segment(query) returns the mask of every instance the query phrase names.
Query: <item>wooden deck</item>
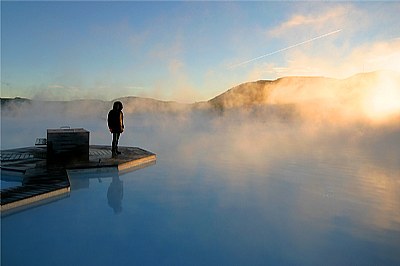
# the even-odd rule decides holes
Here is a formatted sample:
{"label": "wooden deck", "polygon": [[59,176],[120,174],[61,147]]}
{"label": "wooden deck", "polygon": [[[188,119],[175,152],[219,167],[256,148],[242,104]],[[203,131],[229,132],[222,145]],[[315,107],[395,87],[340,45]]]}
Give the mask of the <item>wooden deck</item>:
{"label": "wooden deck", "polygon": [[137,147],[118,147],[122,154],[113,159],[110,146],[91,145],[89,148],[89,160],[64,162],[60,161],[47,161],[47,148],[42,146],[29,147],[2,151],[0,155],[2,171],[7,171],[8,175],[19,175],[22,185],[9,188],[1,189],[0,195],[2,216],[5,212],[14,211],[29,205],[47,201],[51,199],[57,199],[61,197],[68,196],[70,191],[70,184],[68,174],[68,170],[89,171],[101,169],[107,171],[107,169],[115,171],[115,167],[120,172],[125,172],[136,169],[155,162],[157,158],[155,154]]}

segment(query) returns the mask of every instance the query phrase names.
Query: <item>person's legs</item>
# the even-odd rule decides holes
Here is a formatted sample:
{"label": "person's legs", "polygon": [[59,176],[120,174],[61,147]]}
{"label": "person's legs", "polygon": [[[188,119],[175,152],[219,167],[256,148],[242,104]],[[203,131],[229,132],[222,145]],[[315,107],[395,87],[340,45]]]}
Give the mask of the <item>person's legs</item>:
{"label": "person's legs", "polygon": [[118,150],[118,143],[120,135],[120,133],[112,133],[113,137],[112,142],[112,155],[116,155],[121,153]]}
{"label": "person's legs", "polygon": [[115,146],[116,150],[116,154],[120,154],[122,153],[118,151],[118,144],[121,133],[116,133],[116,145]]}

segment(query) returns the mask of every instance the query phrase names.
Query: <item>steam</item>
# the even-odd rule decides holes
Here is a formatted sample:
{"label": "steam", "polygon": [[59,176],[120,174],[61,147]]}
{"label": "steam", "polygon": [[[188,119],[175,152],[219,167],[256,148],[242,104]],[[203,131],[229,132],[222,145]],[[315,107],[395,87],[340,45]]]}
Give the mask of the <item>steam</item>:
{"label": "steam", "polygon": [[[207,102],[192,105],[173,102],[156,101],[148,98],[127,97],[118,99],[124,103],[123,111],[127,119],[133,116],[132,129],[136,127],[135,119],[140,119],[143,127],[161,127],[154,130],[163,132],[167,128],[172,131],[181,130],[186,132],[186,128],[202,129],[196,124],[200,118],[205,127],[218,131],[233,128],[238,132],[245,130],[251,135],[251,128],[255,126],[254,132],[282,131],[286,134],[304,134],[314,139],[321,134],[343,131],[354,130],[356,136],[365,127],[378,127],[387,126],[397,128],[400,123],[400,75],[396,72],[381,71],[361,74],[341,80],[318,77],[290,77],[277,80],[242,84]],[[92,142],[108,142],[108,132],[106,126],[106,115],[112,105],[112,101],[84,100],[61,102],[32,101],[20,99],[2,103],[2,123],[6,124],[15,121],[33,132],[34,137],[44,137],[46,128],[57,128],[62,126],[83,127],[96,132],[93,136]],[[17,138],[25,133],[16,130],[16,142],[2,141],[3,146],[8,147],[19,146],[34,142],[34,139],[24,142]],[[1,131],[6,133],[13,129],[3,126]],[[264,145],[252,143],[247,146],[262,146]],[[277,125],[283,125],[284,129],[276,129]],[[197,135],[197,132],[189,132],[189,136]],[[233,135],[226,131],[226,138]],[[219,108],[223,109],[223,113],[217,112]],[[243,136],[235,136],[235,141]],[[159,137],[167,142],[167,138]],[[249,138],[242,137],[248,142]],[[128,132],[130,126],[127,122]],[[174,128],[169,128],[172,123]],[[189,146],[192,140],[188,140]],[[264,124],[268,125],[265,129]]]}
{"label": "steam", "polygon": [[[365,105],[385,87],[390,98],[398,95],[391,90],[396,87],[396,79],[386,79],[383,87],[375,87],[373,81],[382,82],[378,74],[368,79],[357,77],[345,81],[348,86],[341,89],[353,96],[343,98],[342,91],[325,90],[323,85],[336,84],[335,80],[319,79],[319,83],[313,88],[297,86],[284,86],[290,79],[280,81],[280,90],[273,90],[267,99],[272,103],[280,104],[298,101],[303,102],[294,108],[295,115],[287,117],[281,115],[282,110],[274,111],[248,107],[226,110],[221,113],[213,112],[208,109],[177,108],[167,109],[168,103],[162,103],[160,108],[150,100],[141,103],[138,98],[123,99],[125,119],[125,131],[120,138],[120,145],[141,147],[156,153],[158,157],[157,167],[160,174],[171,171],[170,176],[176,171],[175,167],[164,169],[165,165],[178,165],[190,175],[210,183],[214,177],[203,176],[204,171],[222,179],[224,183],[224,191],[240,191],[261,182],[268,183],[277,180],[301,187],[295,204],[311,213],[313,208],[320,209],[319,200],[328,199],[342,201],[346,191],[361,201],[375,202],[368,216],[356,217],[358,223],[381,228],[391,229],[400,219],[399,215],[394,215],[400,207],[397,198],[400,188],[396,179],[400,173],[400,124],[398,119],[376,124],[359,119],[360,113],[355,114],[357,120],[353,116],[355,111],[366,112]],[[82,127],[90,130],[90,144],[110,145],[111,139],[106,122],[107,111],[112,107],[112,102],[91,101],[51,102],[23,101],[14,105],[2,104],[2,149],[32,146],[36,137],[46,137],[46,128],[57,128],[61,126]],[[385,113],[385,120],[399,112],[395,104],[394,108],[374,110],[372,118],[382,122],[382,117],[375,118],[375,114]],[[316,200],[302,205],[302,198],[310,199],[310,192]],[[373,84],[360,91],[352,85]],[[346,211],[341,204],[336,210],[335,214]],[[284,196],[279,196],[278,200],[284,200]],[[319,106],[309,104],[319,102]],[[140,107],[148,109],[141,112]]]}
{"label": "steam", "polygon": [[[368,244],[379,245],[381,241],[393,241],[392,247],[398,246],[394,238],[386,237],[392,232],[399,233],[400,213],[400,78],[397,72],[378,72],[347,76],[363,67],[362,52],[371,51],[370,47],[364,47],[337,63],[337,50],[332,49],[332,58],[313,56],[289,48],[289,59],[296,59],[283,66],[273,65],[269,67],[288,67],[281,74],[298,74],[292,77],[243,84],[210,101],[191,105],[133,97],[118,98],[124,105],[125,130],[120,139],[120,145],[141,147],[157,154],[157,164],[140,172],[135,172],[120,178],[127,180],[124,195],[125,205],[135,204],[123,217],[148,217],[147,213],[158,215],[170,210],[179,217],[190,214],[193,202],[202,228],[212,233],[221,229],[230,232],[245,225],[244,232],[250,228],[248,251],[257,244],[264,245],[266,232],[279,237],[280,244],[290,241],[297,250],[308,250],[311,245],[304,246],[305,241],[315,240],[322,252],[329,252],[338,246],[331,244],[337,234],[346,240],[358,250]],[[107,113],[112,107],[112,101],[87,100],[50,102],[49,101],[10,101],[1,105],[1,149],[33,146],[36,137],[46,137],[46,129],[63,126],[82,127],[90,131],[90,144],[111,145],[111,138],[106,121]],[[183,62],[171,62],[169,72],[174,78],[155,80],[154,91],[145,96],[161,95],[155,99],[167,99],[183,92],[182,101],[192,96],[193,88]],[[213,213],[229,213],[237,211],[239,203],[239,211],[248,211],[257,222],[253,228],[247,227],[246,219],[226,224],[226,218],[214,225]],[[341,29],[334,17],[317,17],[315,21],[308,17],[292,17],[288,23],[279,28],[280,32],[300,23],[307,24],[316,22],[333,23]],[[387,52],[375,53],[384,57],[372,63],[385,65]],[[165,93],[167,88],[175,85],[176,78],[180,80],[171,96]],[[175,220],[168,220],[167,229],[179,227]],[[212,212],[202,212],[198,205],[208,206],[210,202]],[[117,222],[116,232],[123,232],[126,224]],[[258,226],[269,228],[256,238]],[[203,244],[209,244],[196,234],[192,235]],[[297,76],[317,72],[318,77]],[[157,196],[147,198],[149,189]],[[184,221],[194,222],[193,217],[185,217]],[[323,78],[327,73],[339,78]],[[373,52],[363,53],[368,60]],[[265,72],[256,77],[265,80]],[[305,66],[313,69],[303,74]],[[390,45],[392,53],[399,47]],[[55,83],[53,90],[63,89]],[[330,240],[318,242],[327,235]],[[261,71],[269,70],[262,64]],[[103,213],[94,208],[93,213]],[[214,193],[198,193],[208,190]],[[303,50],[313,49],[307,45]],[[299,234],[301,227],[307,229]],[[170,229],[165,236],[171,236]]]}
{"label": "steam", "polygon": [[400,119],[400,73],[387,71],[369,73],[363,73],[342,80],[322,77],[287,77],[272,81],[262,81],[246,83],[238,86],[215,98],[210,101],[216,108],[228,109],[252,109],[252,106],[264,107],[270,113],[280,114],[281,117],[291,117],[312,124],[351,124],[360,122],[377,124],[382,123],[394,123]]}

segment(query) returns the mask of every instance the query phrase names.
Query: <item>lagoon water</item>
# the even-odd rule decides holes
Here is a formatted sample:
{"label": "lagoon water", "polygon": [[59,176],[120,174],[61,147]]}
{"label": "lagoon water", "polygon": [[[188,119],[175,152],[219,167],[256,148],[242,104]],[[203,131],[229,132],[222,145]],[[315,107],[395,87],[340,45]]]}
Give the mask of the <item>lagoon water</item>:
{"label": "lagoon water", "polygon": [[[121,145],[142,147],[157,154],[157,164],[124,174],[112,173],[71,173],[72,190],[69,196],[49,203],[1,218],[1,265],[400,265],[400,129],[399,125],[369,126],[360,124],[348,126],[330,126],[254,118],[250,116],[189,114],[181,115],[132,115],[126,114],[126,131],[121,138]],[[35,138],[45,136],[46,128],[64,126],[83,127],[91,131],[91,144],[103,144],[111,142],[104,118],[79,117],[60,115],[54,117],[38,115],[12,115],[2,114],[2,149],[31,146]]]}

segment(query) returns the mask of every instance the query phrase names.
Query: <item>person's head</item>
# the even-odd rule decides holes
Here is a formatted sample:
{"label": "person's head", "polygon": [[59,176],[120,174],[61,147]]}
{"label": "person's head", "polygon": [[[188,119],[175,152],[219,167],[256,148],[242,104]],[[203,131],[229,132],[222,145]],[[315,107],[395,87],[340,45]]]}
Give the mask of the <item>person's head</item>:
{"label": "person's head", "polygon": [[123,106],[121,102],[120,101],[116,101],[115,103],[114,101],[113,108],[115,110],[119,110],[120,112],[123,108]]}

